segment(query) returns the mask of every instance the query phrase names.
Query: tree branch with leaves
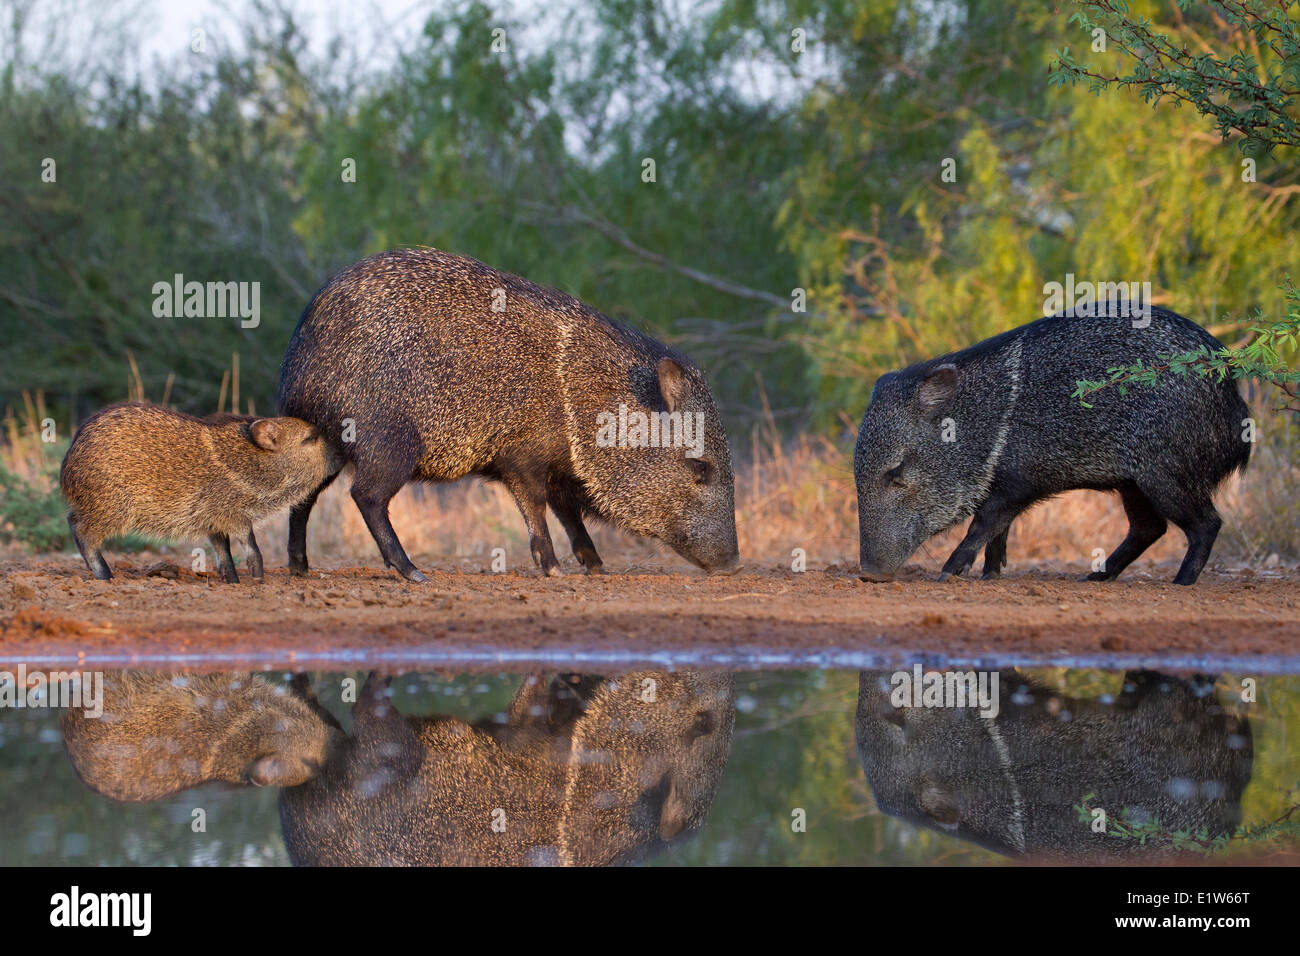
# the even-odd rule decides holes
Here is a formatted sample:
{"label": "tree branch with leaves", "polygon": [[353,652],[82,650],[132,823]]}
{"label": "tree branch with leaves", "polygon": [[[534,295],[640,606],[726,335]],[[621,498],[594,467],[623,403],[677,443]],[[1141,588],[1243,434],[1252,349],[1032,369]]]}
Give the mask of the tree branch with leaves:
{"label": "tree branch with leaves", "polygon": [[[1060,50],[1049,71],[1049,84],[1060,86],[1086,83],[1096,94],[1112,88],[1134,91],[1154,107],[1167,100],[1189,105],[1212,121],[1225,141],[1235,135],[1244,156],[1265,156],[1278,149],[1300,148],[1300,120],[1296,102],[1300,94],[1300,22],[1292,17],[1293,0],[1173,0],[1180,31],[1163,33],[1148,18],[1132,16],[1128,0],[1076,0],[1078,8],[1069,21],[1119,49],[1131,65],[1127,73],[1078,62],[1067,48]],[[1295,354],[1300,332],[1300,289],[1288,278],[1283,288],[1288,307],[1284,318],[1271,322],[1257,309],[1250,322],[1251,341],[1238,348],[1202,349],[1108,369],[1106,380],[1078,380],[1073,395],[1089,408],[1088,398],[1103,390],[1155,385],[1168,375],[1196,374],[1258,380],[1274,384],[1288,398],[1281,408],[1300,415],[1300,372],[1294,371],[1283,356]],[[1193,31],[1184,18],[1190,12],[1216,30],[1217,48]]]}

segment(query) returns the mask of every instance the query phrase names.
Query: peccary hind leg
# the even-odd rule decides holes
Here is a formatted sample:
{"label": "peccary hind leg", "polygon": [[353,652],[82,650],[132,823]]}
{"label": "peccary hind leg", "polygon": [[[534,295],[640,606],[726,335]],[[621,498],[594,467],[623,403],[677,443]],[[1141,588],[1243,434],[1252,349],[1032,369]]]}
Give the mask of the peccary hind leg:
{"label": "peccary hind leg", "polygon": [[1106,560],[1104,568],[1087,575],[1083,580],[1092,581],[1111,581],[1115,578],[1164,534],[1167,528],[1167,522],[1147,496],[1135,486],[1128,486],[1120,489],[1120,494],[1130,525],[1129,530],[1124,540]]}
{"label": "peccary hind leg", "polygon": [[308,563],[306,549],[306,534],[309,517],[319,496],[337,477],[337,473],[330,476],[305,499],[290,509],[288,543],[287,547],[290,573],[296,576],[306,575],[308,571]]}
{"label": "peccary hind leg", "polygon": [[1222,522],[1209,494],[1192,494],[1181,484],[1143,485],[1140,489],[1160,517],[1162,527],[1165,520],[1173,522],[1187,535],[1188,547],[1184,559],[1174,580],[1174,584],[1191,585],[1195,583],[1207,562]]}
{"label": "peccary hind leg", "polygon": [[67,518],[74,542],[87,566],[97,580],[111,580],[112,574],[101,551],[97,548],[89,548],[84,541],[77,527],[76,521],[73,515],[69,514]]}
{"label": "peccary hind leg", "polygon": [[389,504],[404,482],[400,483],[394,488],[383,487],[373,488],[364,480],[362,472],[358,470],[351,494],[388,567],[393,568],[408,580],[418,583],[427,582],[427,577],[416,568],[407,555],[391,524],[388,512]]}
{"label": "peccary hind leg", "polygon": [[1206,499],[1184,513],[1174,513],[1169,516],[1186,534],[1188,541],[1188,549],[1178,572],[1174,579],[1174,584],[1191,585],[1195,583],[1207,562],[1221,526],[1222,521],[1211,501]]}

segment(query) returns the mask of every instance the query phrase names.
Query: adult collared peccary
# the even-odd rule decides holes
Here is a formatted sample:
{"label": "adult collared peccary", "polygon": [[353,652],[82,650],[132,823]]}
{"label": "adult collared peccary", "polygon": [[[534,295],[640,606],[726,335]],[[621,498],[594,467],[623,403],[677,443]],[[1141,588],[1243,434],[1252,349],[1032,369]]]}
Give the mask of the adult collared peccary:
{"label": "adult collared peccary", "polygon": [[403,717],[386,697],[384,681],[371,674],[353,707],[353,732],[316,777],[303,785],[280,791],[281,826],[290,859],[297,865],[608,865],[639,861],[703,826],[729,755],[734,718],[733,677],[724,672],[645,672],[608,678],[586,675],[528,676],[519,690],[503,723],[490,719],[470,724],[452,717]]}
{"label": "adult collared peccary", "polygon": [[[564,526],[578,561],[591,573],[602,565],[582,520],[591,516],[664,542],[701,568],[734,567],[737,557],[732,469],[720,418],[703,375],[684,356],[564,295],[466,258],[431,249],[384,252],[362,260],[335,276],[317,293],[299,321],[284,358],[278,397],[279,411],[316,424],[355,466],[352,495],[387,564],[414,582],[426,580],[408,558],[388,519],[388,502],[409,480],[451,481],[471,474],[504,482],[523,514],[534,559],[546,574],[560,573],[544,516],[548,505]],[[288,548],[292,572],[307,573],[306,529],[314,494],[291,512]],[[689,450],[654,438],[674,420],[674,434],[693,443]],[[640,430],[638,416],[655,416],[653,432]]]}
{"label": "adult collared peccary", "polygon": [[226,414],[200,419],[159,406],[124,402],[98,411],[81,425],[62,462],[60,485],[69,506],[68,521],[76,544],[90,570],[99,579],[108,580],[112,574],[99,549],[106,538],[132,531],[168,540],[209,536],[226,582],[239,582],[230,550],[230,536],[245,539],[249,568],[255,580],[263,577],[263,564],[252,529],[253,522],[303,499],[342,466],[336,450],[311,425],[293,418],[260,418]]}
{"label": "adult collared peccary", "polygon": [[65,712],[62,724],[67,755],[82,781],[93,791],[119,801],[148,802],[206,782],[267,786],[298,786],[316,774],[343,735],[335,720],[296,690],[274,685],[254,674],[168,674],[153,672],[123,672],[106,675],[103,715],[94,719],[73,708]]}
{"label": "adult collared peccary", "polygon": [[[855,724],[856,739],[867,780],[879,808],[885,813],[968,840],[1003,854],[1098,861],[1118,857],[1176,852],[1172,833],[1205,831],[1212,838],[1232,833],[1242,818],[1241,798],[1253,772],[1252,734],[1248,720],[1224,708],[1206,679],[1185,680],[1149,671],[1126,672],[1122,691],[1111,698],[1074,699],[1011,669],[998,672],[999,708],[996,716],[982,717],[974,707],[894,706],[895,683],[888,672],[862,672]],[[1146,841],[1109,835],[1126,815],[1130,823],[1158,825]],[[1104,810],[1110,821],[1101,832],[1094,831],[1094,809]]]}
{"label": "adult collared peccary", "polygon": [[1056,316],[1043,318],[960,351],[886,374],[877,381],[857,439],[854,462],[860,521],[860,569],[864,580],[887,580],[927,538],[973,516],[965,537],[943,566],[942,577],[964,573],[985,548],[984,577],[995,577],[1005,564],[1008,529],[1017,515],[1036,502],[1071,489],[1117,490],[1131,525],[1125,539],[1088,580],[1112,580],[1164,533],[1170,520],[1185,532],[1189,546],[1174,583],[1193,584],[1205,565],[1221,523],[1211,495],[1223,478],[1247,464],[1251,444],[1242,437],[1248,411],[1233,381],[1191,374],[1170,377],[1156,386],[1102,391],[1087,408],[1071,395],[1075,381],[1096,379],[1105,369],[1201,348],[1217,350],[1222,343],[1191,321],[1164,309],[1152,308],[1148,327],[1138,328],[1127,318]]}

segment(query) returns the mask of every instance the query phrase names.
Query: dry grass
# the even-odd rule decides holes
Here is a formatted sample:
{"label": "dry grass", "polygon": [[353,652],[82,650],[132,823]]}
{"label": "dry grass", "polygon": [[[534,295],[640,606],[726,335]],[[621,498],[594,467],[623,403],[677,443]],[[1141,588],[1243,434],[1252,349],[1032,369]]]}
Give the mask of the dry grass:
{"label": "dry grass", "polygon": [[48,417],[43,392],[30,393],[23,391],[23,408],[17,411],[8,407],[0,424],[3,431],[3,440],[0,444],[0,467],[41,488],[53,489],[57,483],[57,474],[51,479],[51,470],[56,471],[71,436],[55,434],[55,443],[44,442],[42,435],[42,424]]}
{"label": "dry grass", "polygon": [[[796,547],[804,550],[808,569],[857,563],[857,519],[850,449],[820,437],[781,441],[772,429],[758,429],[733,449],[741,461],[736,474],[737,528],[744,562],[769,567],[790,567]],[[1246,475],[1229,479],[1217,498],[1226,523],[1212,560],[1220,566],[1261,565],[1300,558],[1300,431],[1292,420],[1275,412],[1260,411],[1261,439]],[[509,495],[498,485],[470,480],[442,486],[409,485],[393,501],[390,511],[394,527],[414,561],[424,564],[451,562],[474,567],[488,567],[493,549],[504,548],[509,567],[532,565],[523,523]],[[1117,496],[1077,491],[1035,507],[1013,525],[1009,550],[1011,570],[1037,565],[1091,563],[1096,548],[1108,554],[1125,535],[1126,521]],[[310,527],[309,553],[319,567],[379,563],[377,550],[349,495],[347,473],[320,497]],[[3,419],[4,441],[0,448],[0,466],[50,490],[67,437],[52,445],[41,440],[39,423],[47,416],[39,393]],[[611,571],[646,563],[684,563],[655,542],[638,539],[606,526],[591,528],[597,547]],[[287,514],[259,526],[259,539],[271,565],[284,564]],[[1172,530],[1138,562],[1138,567],[1179,560],[1186,545],[1181,532]],[[912,560],[936,570],[963,534],[959,529],[929,541]],[[551,531],[563,563],[574,566],[562,529],[552,520]]]}

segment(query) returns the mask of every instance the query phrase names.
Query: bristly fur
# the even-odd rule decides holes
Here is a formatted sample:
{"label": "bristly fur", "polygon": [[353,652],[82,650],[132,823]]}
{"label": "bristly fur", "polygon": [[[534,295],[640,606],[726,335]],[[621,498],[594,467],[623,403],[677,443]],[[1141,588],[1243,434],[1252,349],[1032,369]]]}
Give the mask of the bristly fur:
{"label": "bristly fur", "polygon": [[[734,677],[727,672],[676,672],[647,672],[608,677],[589,675],[527,675],[503,720],[490,718],[471,724],[451,716],[406,717],[398,711],[374,674],[366,681],[352,709],[352,733],[317,776],[305,785],[281,791],[280,816],[285,846],[294,865],[320,866],[543,865],[623,865],[652,855],[703,826],[728,760],[734,724]],[[649,704],[642,697],[647,681],[653,681],[656,702]],[[491,826],[505,807],[504,829]]]}
{"label": "bristly fur", "polygon": [[862,423],[855,452],[863,574],[871,579],[890,576],[925,539],[973,516],[969,533],[945,565],[944,574],[963,573],[986,547],[985,574],[994,577],[1005,563],[1006,530],[1017,515],[1036,502],[1073,488],[1120,492],[1130,520],[1130,534],[1092,579],[1113,579],[1174,522],[1189,535],[1188,555],[1175,581],[1192,584],[1208,558],[1220,521],[1211,499],[1224,477],[1247,464],[1251,445],[1242,438],[1248,411],[1233,381],[1197,375],[1170,376],[1155,386],[1103,391],[1086,408],[1072,394],[1075,381],[1097,379],[1106,369],[1203,347],[1216,351],[1222,344],[1192,321],[1162,308],[1152,308],[1149,327],[1134,328],[1131,319],[1061,315],[1041,319],[969,347],[880,377]]}
{"label": "bristly fur", "polygon": [[212,782],[265,786],[296,786],[313,777],[343,734],[320,717],[310,703],[255,674],[241,673],[176,675],[144,671],[109,673],[105,679],[104,714],[91,718],[75,707],[67,710],[62,723],[66,751],[77,774],[91,790],[117,801],[134,802],[157,800],[182,790]]}
{"label": "bristly fur", "polygon": [[[862,671],[855,721],[856,747],[876,806],[882,812],[1009,855],[1059,863],[1168,862],[1181,851],[1173,834],[1205,831],[1212,839],[1234,833],[1242,818],[1241,798],[1253,774],[1253,737],[1250,722],[1217,699],[1212,680],[1186,679],[1151,671],[1127,671],[1115,696],[1073,698],[1019,670],[992,672],[997,681],[997,712],[980,717],[968,706],[895,706],[893,673]],[[1111,813],[1133,813],[1130,822],[1159,821],[1161,834],[1148,839],[1117,839],[1113,827],[1096,828],[1080,821],[1078,806],[1086,801]]]}
{"label": "bristly fur", "polygon": [[134,532],[164,540],[188,540],[207,536],[246,537],[255,522],[299,501],[341,466],[336,452],[305,422],[289,418],[271,419],[282,446],[272,450],[256,445],[251,430],[258,418],[228,414],[202,419],[159,406],[124,402],[98,411],[81,425],[61,463],[60,486],[69,506],[69,523],[89,565],[95,570],[95,554],[107,538]]}
{"label": "bristly fur", "polygon": [[[301,317],[284,357],[277,402],[281,412],[316,424],[355,466],[353,495],[387,563],[412,579],[420,579],[387,520],[387,503],[408,480],[451,481],[471,474],[506,483],[525,517],[535,560],[550,574],[558,569],[543,516],[547,505],[562,520],[580,562],[593,571],[601,565],[581,520],[592,516],[636,533],[659,538],[699,565],[718,566],[735,560],[734,496],[729,452],[716,407],[703,376],[684,355],[637,331],[621,326],[573,298],[467,258],[429,249],[402,249],[373,255],[340,272],[317,293]],[[681,371],[680,411],[705,415],[703,464],[692,464],[681,449],[598,447],[597,414],[617,412],[621,403],[645,412],[666,410],[659,370],[665,363]],[[306,571],[305,530],[313,498],[294,510],[288,543],[292,569]],[[349,423],[356,440],[345,441]]]}

